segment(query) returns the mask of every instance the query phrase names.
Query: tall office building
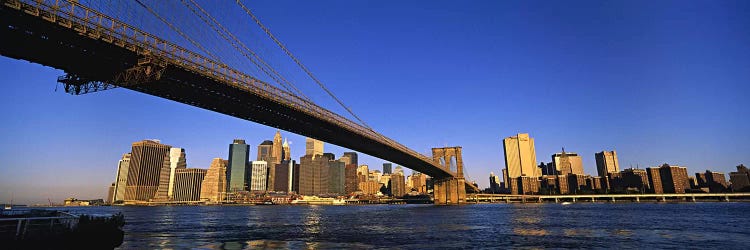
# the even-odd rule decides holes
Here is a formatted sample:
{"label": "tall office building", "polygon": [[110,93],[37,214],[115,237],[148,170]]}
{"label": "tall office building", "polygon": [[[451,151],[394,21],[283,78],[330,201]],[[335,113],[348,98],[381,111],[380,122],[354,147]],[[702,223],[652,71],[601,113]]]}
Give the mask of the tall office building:
{"label": "tall office building", "polygon": [[284,142],[282,146],[283,152],[283,160],[290,161],[291,159],[291,152],[290,147],[286,139],[284,139]]}
{"label": "tall office building", "polygon": [[246,144],[244,140],[239,139],[235,139],[232,144],[229,145],[229,153],[227,173],[227,182],[228,186],[227,191],[232,192],[249,190],[250,178],[249,153],[250,153],[249,145]]}
{"label": "tall office building", "polygon": [[358,188],[359,179],[357,174],[358,164],[358,156],[356,152],[344,152],[342,156],[339,160],[344,163],[345,167],[345,192],[347,195],[356,192]]}
{"label": "tall office building", "polygon": [[124,200],[129,201],[147,201],[153,198],[158,190],[164,159],[169,154],[170,145],[161,144],[159,140],[145,140],[132,143],[131,158],[128,170],[128,177],[126,183],[126,188]]}
{"label": "tall office building", "polygon": [[280,133],[281,132],[277,130],[276,134],[274,135],[273,144],[271,155],[273,162],[269,162],[269,166],[274,166],[277,164],[281,163],[284,157],[283,147],[282,142],[282,137]]}
{"label": "tall office building", "polygon": [[556,153],[551,156],[553,165],[556,172],[560,175],[575,174],[580,175],[584,175],[582,163],[582,158],[578,154],[570,152],[565,152],[563,147],[563,151],[560,153]]}
{"label": "tall office building", "polygon": [[114,200],[115,184],[116,186],[115,182],[113,182],[108,189],[108,195],[106,201],[105,199],[105,204],[112,204]]}
{"label": "tall office building", "polygon": [[595,157],[598,175],[606,179],[608,173],[620,172],[619,164],[617,156],[616,151],[612,151],[603,151],[595,153]]}
{"label": "tall office building", "polygon": [[176,148],[172,147],[170,151],[169,155],[165,157],[162,167],[159,185],[159,188],[156,195],[154,199],[159,200],[170,200],[173,198],[173,194],[175,179],[175,175],[176,169],[182,169],[186,168],[186,164],[185,151],[183,148]]}
{"label": "tall office building", "polygon": [[369,170],[368,165],[359,165],[361,166],[357,167],[357,173],[358,191],[359,189],[359,183],[365,182],[369,180]]}
{"label": "tall office building", "polygon": [[379,179],[379,183],[383,184],[383,187],[385,187],[385,192],[384,190],[383,194],[388,195],[392,195],[391,190],[390,182],[391,174],[382,174]]}
{"label": "tall office building", "polygon": [[536,157],[534,143],[534,139],[525,133],[521,133],[514,136],[508,137],[503,140],[503,145],[505,157],[505,163],[507,171],[507,178],[517,178],[522,176],[533,177],[537,177],[541,176],[541,171],[536,164]]}
{"label": "tall office building", "polygon": [[205,175],[203,182],[201,183],[200,200],[211,202],[220,202],[225,200],[226,196],[226,191],[227,183],[226,185],[227,169],[228,161],[220,158],[214,158],[212,161],[210,166]]}
{"label": "tall office building", "polygon": [[324,151],[324,146],[323,142],[312,138],[307,137],[309,138],[306,138],[306,150],[305,155],[310,155],[314,157],[312,158],[317,158],[314,156],[318,155],[322,155]]}
{"label": "tall office building", "polygon": [[640,193],[645,193],[651,188],[647,170],[641,169],[637,169],[629,168],[619,172],[608,173],[609,187],[610,191],[623,192],[632,191],[636,191]]}
{"label": "tall office building", "polygon": [[658,167],[648,167],[650,168],[646,168],[647,173],[651,192],[657,194],[663,194],[664,192],[660,170]]}
{"label": "tall office building", "polygon": [[345,187],[346,174],[345,171],[345,163],[337,160],[328,162],[329,170],[328,169],[329,175],[329,182],[328,193],[341,195],[346,194]]}
{"label": "tall office building", "polygon": [[273,146],[273,142],[269,140],[264,140],[258,147],[256,160],[259,161],[263,161],[272,162],[273,159],[272,154]]}
{"label": "tall office building", "polygon": [[412,189],[417,192],[424,194],[427,194],[427,179],[425,174],[419,173],[414,173],[410,176],[410,180],[412,185]]}
{"label": "tall office building", "polygon": [[383,163],[383,174],[391,174],[392,172],[392,163]]}
{"label": "tall office building", "polygon": [[403,197],[407,192],[406,188],[405,187],[405,177],[403,174],[403,170],[402,172],[398,172],[391,175],[390,180],[391,193],[393,197]]}
{"label": "tall office building", "polygon": [[251,176],[250,191],[265,191],[269,188],[267,187],[268,175],[268,162],[264,161],[254,161],[251,163],[252,169]]}
{"label": "tall office building", "polygon": [[743,164],[736,166],[737,170],[738,171],[729,173],[732,190],[736,192],[741,192],[750,191],[750,172],[747,167],[746,168]]}
{"label": "tall office building", "polygon": [[122,158],[118,161],[118,165],[115,183],[115,187],[113,200],[110,202],[114,203],[118,201],[124,201],[126,185],[127,181],[128,174],[128,170],[130,163],[131,153],[123,154]]}
{"label": "tall office building", "polygon": [[263,161],[267,162],[267,166],[266,175],[267,179],[266,186],[271,191],[274,187],[276,164],[280,163],[280,157],[282,157],[282,151],[281,136],[279,131],[277,131],[274,137],[274,140],[272,141],[267,140],[261,143],[258,147],[258,154],[257,161]]}
{"label": "tall office building", "polygon": [[540,163],[538,166],[541,170],[542,175],[559,175],[558,171],[556,169],[553,162],[545,163],[544,162],[540,162]]}
{"label": "tall office building", "polygon": [[318,195],[328,193],[328,189],[329,185],[328,181],[329,173],[328,160],[320,155],[317,158],[312,155],[306,155],[300,158],[299,190],[299,194],[306,195]]}
{"label": "tall office building", "polygon": [[345,193],[348,195],[357,191],[359,180],[358,176],[357,175],[357,165],[353,163],[350,163],[345,165]]}
{"label": "tall office building", "polygon": [[404,172],[402,167],[400,166],[396,166],[394,170],[394,173],[401,173],[399,174],[404,175]]}
{"label": "tall office building", "polygon": [[292,175],[292,192],[294,192],[298,194],[300,194],[300,173],[301,171],[300,164],[295,163],[293,164]]}
{"label": "tall office building", "polygon": [[667,164],[663,164],[659,169],[659,174],[661,177],[661,183],[664,193],[685,193],[685,189],[689,189],[690,185],[688,181],[687,169],[684,167],[676,166],[672,166]]}
{"label": "tall office building", "polygon": [[707,169],[705,173],[696,173],[697,186],[700,188],[708,188],[710,193],[717,193],[726,191],[728,189],[729,185],[726,180],[724,173],[711,171]]}
{"label": "tall office building", "polygon": [[272,190],[275,191],[288,192],[292,192],[294,177],[294,167],[297,163],[295,161],[285,160],[280,163],[281,164],[276,164],[275,169],[274,186]]}
{"label": "tall office building", "polygon": [[358,188],[363,194],[368,195],[372,195],[377,194],[380,190],[382,186],[382,184],[378,182],[370,180],[371,181],[360,182]]}
{"label": "tall office building", "polygon": [[173,197],[173,201],[199,201],[200,199],[201,186],[207,171],[206,169],[190,168],[183,169],[177,169],[175,173],[175,181]]}
{"label": "tall office building", "polygon": [[497,193],[501,190],[500,185],[501,184],[500,177],[493,174],[495,173],[491,172],[489,177],[490,191],[493,193]]}
{"label": "tall office building", "polygon": [[356,152],[344,152],[341,158],[339,159],[345,163],[345,165],[353,164],[357,166],[358,166],[358,156]]}

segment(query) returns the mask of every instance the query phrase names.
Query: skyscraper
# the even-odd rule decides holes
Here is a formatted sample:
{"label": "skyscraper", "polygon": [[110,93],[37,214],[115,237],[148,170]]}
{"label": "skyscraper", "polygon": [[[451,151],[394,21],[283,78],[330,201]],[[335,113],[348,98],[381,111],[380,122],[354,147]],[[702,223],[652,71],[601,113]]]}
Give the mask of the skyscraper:
{"label": "skyscraper", "polygon": [[114,181],[108,189],[108,195],[106,200],[105,201],[106,204],[112,204],[114,200],[115,185],[116,185]]}
{"label": "skyscraper", "polygon": [[272,159],[273,142],[269,140],[264,140],[258,147],[256,160],[259,161],[263,161],[272,162],[273,158]]}
{"label": "skyscraper", "polygon": [[258,147],[258,154],[257,161],[263,161],[267,162],[266,179],[267,177],[266,186],[269,190],[273,189],[274,185],[275,169],[275,165],[278,163],[282,153],[281,136],[278,130],[274,137],[274,141],[269,141],[267,140],[261,143]]}
{"label": "skyscraper", "polygon": [[556,172],[561,175],[574,174],[580,175],[584,175],[581,157],[578,154],[570,152],[565,152],[563,147],[563,151],[560,153],[556,153],[552,155],[552,162]]}
{"label": "skyscraper", "polygon": [[493,171],[492,173],[491,171],[489,178],[490,187],[490,191],[493,193],[497,193],[501,190],[500,185],[500,181],[501,183],[499,176],[494,175]]}
{"label": "skyscraper", "polygon": [[252,167],[251,180],[250,187],[250,191],[266,191],[268,187],[267,186],[268,177],[267,173],[268,169],[268,162],[264,161],[254,161],[251,163]]}
{"label": "skyscraper", "polygon": [[132,143],[131,157],[126,184],[126,188],[124,200],[129,201],[148,201],[154,197],[159,186],[159,182],[164,161],[164,159],[167,155],[171,146],[162,144],[157,140],[145,140]]}
{"label": "skyscraper", "polygon": [[525,133],[520,133],[515,136],[508,137],[503,140],[503,144],[505,157],[505,161],[508,178],[516,178],[521,176],[536,177],[541,176],[541,171],[536,164],[536,157],[534,143],[534,139]]}
{"label": "skyscraper", "polygon": [[698,187],[703,188],[708,188],[710,193],[717,193],[726,191],[729,186],[726,180],[724,173],[711,171],[707,169],[705,173],[696,173],[696,178]]}
{"label": "skyscraper", "polygon": [[207,171],[203,181],[201,184],[200,200],[211,202],[220,202],[226,199],[226,190],[227,186],[226,182],[228,161],[220,158],[214,158],[211,163],[210,167]]}
{"label": "skyscraper", "polygon": [[305,155],[309,155],[313,156],[314,159],[316,155],[322,155],[324,151],[324,146],[323,142],[312,138],[307,137],[309,138],[306,138],[306,150]]}
{"label": "skyscraper", "polygon": [[404,175],[404,172],[402,167],[400,166],[396,166],[394,170],[394,173],[401,173],[399,174]]}
{"label": "skyscraper", "polygon": [[329,182],[328,184],[329,173],[328,160],[320,155],[317,158],[312,155],[306,155],[300,158],[299,190],[299,194],[306,195],[316,195],[328,193]]}
{"label": "skyscraper", "polygon": [[383,174],[391,174],[392,172],[392,163],[383,163]]}
{"label": "skyscraper", "polygon": [[357,166],[358,166],[358,156],[356,152],[344,152],[342,157],[339,159],[345,163],[345,165],[353,164]]}
{"label": "skyscraper", "polygon": [[160,200],[170,200],[173,198],[173,194],[175,179],[175,175],[176,169],[182,169],[186,168],[185,150],[182,148],[176,148],[172,147],[170,151],[169,155],[165,157],[161,172],[160,179],[159,188],[155,197],[155,199]]}
{"label": "skyscraper", "polygon": [[353,163],[345,165],[345,192],[346,194],[350,194],[357,191],[359,180],[358,176],[357,175],[357,165]]}
{"label": "skyscraper", "polygon": [[117,201],[123,201],[125,197],[125,191],[127,183],[129,164],[130,166],[131,153],[125,153],[122,157],[118,162],[117,175],[116,175],[114,195],[113,200],[110,202],[114,203]]}
{"label": "skyscraper", "polygon": [[272,190],[275,191],[292,192],[293,183],[294,179],[294,165],[296,165],[294,161],[284,160],[280,164],[276,164],[275,169],[274,186]]}
{"label": "skyscraper", "polygon": [[344,152],[342,157],[339,160],[345,164],[345,193],[350,194],[357,191],[359,184],[359,179],[357,174],[358,162],[358,157],[356,152]]}
{"label": "skyscraper", "polygon": [[290,147],[286,139],[284,139],[284,142],[282,146],[283,150],[283,160],[290,161],[291,159],[291,154]]}
{"label": "skyscraper", "polygon": [[276,134],[274,135],[273,144],[271,155],[273,162],[269,162],[269,166],[274,166],[282,161],[284,157],[283,151],[282,138],[280,131],[277,130]]}
{"label": "skyscraper", "polygon": [[329,182],[328,193],[337,194],[339,195],[346,194],[345,189],[345,163],[337,160],[332,161],[328,161],[328,165],[329,169],[328,171],[329,175]]}
{"label": "skyscraper", "polygon": [[368,165],[362,165],[358,167],[357,168],[357,175],[358,191],[359,189],[359,184],[365,182],[369,180],[369,169]]}
{"label": "skyscraper", "polygon": [[737,171],[729,173],[732,190],[736,192],[750,191],[750,172],[747,167],[746,168],[743,164],[739,164],[741,165],[736,166]]}
{"label": "skyscraper", "polygon": [[390,180],[391,193],[393,197],[403,197],[407,192],[405,188],[405,177],[403,174],[403,170],[402,172],[398,172],[391,175]]}
{"label": "skyscraper", "polygon": [[649,185],[652,193],[659,194],[663,194],[664,192],[660,170],[658,167],[648,167],[650,168],[646,168],[647,173],[649,182]]}
{"label": "skyscraper", "polygon": [[688,181],[687,169],[684,167],[676,166],[672,166],[667,164],[663,164],[659,169],[659,173],[661,177],[661,182],[664,193],[685,193],[685,189],[689,189],[690,185]]}
{"label": "skyscraper", "polygon": [[175,182],[173,196],[173,201],[199,201],[200,199],[201,186],[207,171],[206,169],[190,168],[183,169],[177,169],[175,173]]}
{"label": "skyscraper", "polygon": [[619,172],[619,164],[617,156],[616,151],[603,151],[595,153],[595,157],[597,168],[598,175],[606,179],[608,173]]}
{"label": "skyscraper", "polygon": [[239,139],[235,139],[232,144],[229,145],[229,155],[227,173],[227,179],[228,187],[227,189],[229,192],[244,191],[249,189],[250,178],[249,159],[249,145],[246,144],[244,140]]}

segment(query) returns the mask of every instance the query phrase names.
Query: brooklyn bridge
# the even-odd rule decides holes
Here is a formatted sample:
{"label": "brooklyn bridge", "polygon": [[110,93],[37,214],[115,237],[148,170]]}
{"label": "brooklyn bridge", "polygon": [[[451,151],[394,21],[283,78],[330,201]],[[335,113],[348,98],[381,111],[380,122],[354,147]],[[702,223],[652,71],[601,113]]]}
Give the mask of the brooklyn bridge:
{"label": "brooklyn bridge", "polygon": [[461,204],[466,202],[466,192],[478,189],[465,180],[460,147],[433,148],[431,157],[421,154],[377,132],[366,124],[301,63],[241,1],[237,1],[235,7],[248,15],[278,47],[318,85],[344,108],[353,120],[324,108],[310,100],[282,75],[265,61],[244,42],[194,0],[178,0],[190,14],[184,17],[200,21],[216,33],[209,35],[221,38],[239,54],[250,62],[273,81],[265,81],[225,62],[197,38],[191,36],[177,23],[166,18],[167,13],[154,7],[154,2],[135,0],[131,2],[140,12],[151,15],[153,21],[146,25],[160,27],[174,36],[182,38],[183,44],[169,40],[160,34],[145,31],[137,25],[121,19],[134,9],[109,9],[110,1],[91,1],[87,4],[76,0],[0,0],[0,52],[3,56],[32,62],[62,70],[66,73],[57,79],[67,93],[78,95],[118,88],[125,88],[296,133],[371,155],[429,175],[434,179],[434,199],[436,204]]}

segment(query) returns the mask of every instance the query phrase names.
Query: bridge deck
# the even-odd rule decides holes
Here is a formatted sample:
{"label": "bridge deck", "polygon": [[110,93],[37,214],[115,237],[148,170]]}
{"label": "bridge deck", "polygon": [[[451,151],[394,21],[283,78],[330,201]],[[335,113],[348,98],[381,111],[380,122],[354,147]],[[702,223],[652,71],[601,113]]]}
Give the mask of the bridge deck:
{"label": "bridge deck", "polygon": [[[312,103],[206,58],[73,2],[64,0],[60,1],[0,0],[0,55],[25,60],[60,69],[92,81],[106,82],[122,87],[281,129],[321,140],[393,162],[437,178],[453,177],[454,173],[432,162],[431,158],[422,155],[390,139]],[[151,56],[168,63],[158,80],[135,84],[127,84],[113,80],[123,72],[136,66],[144,56]],[[56,4],[68,4],[63,7]]]}

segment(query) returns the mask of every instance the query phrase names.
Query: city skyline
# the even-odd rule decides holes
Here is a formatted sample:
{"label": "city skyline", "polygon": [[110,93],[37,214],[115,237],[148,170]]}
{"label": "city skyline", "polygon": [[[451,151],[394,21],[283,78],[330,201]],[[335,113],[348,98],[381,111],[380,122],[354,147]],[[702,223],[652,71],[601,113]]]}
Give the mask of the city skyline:
{"label": "city skyline", "polygon": [[[514,16],[512,11],[526,8],[505,2],[489,9],[511,9],[500,14],[483,11],[471,16],[483,4],[456,6],[456,10],[432,13],[407,3],[403,10],[386,10],[395,19],[382,24],[375,21],[383,8],[368,11],[364,4],[354,3],[327,9],[329,16],[315,16],[302,10],[327,8],[303,3],[290,10],[266,3],[256,6],[267,22],[328,81],[328,85],[376,130],[428,156],[429,148],[450,145],[463,146],[467,175],[486,188],[488,172],[499,173],[503,167],[502,138],[519,133],[530,133],[536,141],[537,164],[563,147],[581,155],[585,174],[596,175],[595,152],[617,150],[621,169],[639,166],[643,168],[667,163],[687,167],[690,173],[710,170],[728,173],[737,165],[750,162],[748,116],[742,94],[749,92],[744,71],[748,66],[747,33],[736,33],[747,17],[730,20],[715,18],[743,13],[731,3],[689,3],[677,7],[702,10],[694,17],[668,11],[668,3],[655,3],[637,17],[626,9],[621,20],[607,16],[620,6],[594,6],[592,13],[575,11],[576,6],[558,3],[537,13],[521,12],[523,17]],[[23,61],[1,58],[0,63],[7,91],[0,105],[5,115],[0,156],[2,171],[0,201],[23,201],[25,195],[41,203],[51,196],[101,197],[114,178],[115,166],[131,142],[154,137],[170,145],[187,149],[187,167],[207,169],[214,157],[225,157],[223,150],[233,138],[245,138],[253,151],[259,142],[272,139],[275,129],[118,88],[84,96],[70,96],[54,89],[54,79],[62,72]],[[327,45],[298,33],[302,30],[326,32],[324,25],[338,25],[333,31],[352,24],[335,24],[336,20],[356,20],[357,30],[374,29],[394,37],[407,36],[408,47],[392,50],[389,40],[366,41],[372,36],[357,31],[326,38]],[[304,137],[285,132],[291,138],[292,160],[304,149]],[[456,123],[427,122],[446,111],[430,111],[431,106],[445,107]],[[556,19],[560,33],[548,32],[537,19],[545,17]],[[374,168],[385,162],[360,153],[360,162]],[[444,99],[434,97],[450,94],[462,102],[446,105]],[[451,44],[469,41],[479,43],[473,48],[457,48]],[[633,37],[635,47],[616,43],[628,35]],[[397,22],[417,29],[388,31]],[[511,25],[529,21],[526,32],[520,32]],[[644,26],[641,18],[656,18],[657,26]],[[348,150],[330,145],[326,150],[339,155]],[[595,37],[591,40],[572,39],[567,33]],[[450,26],[453,19],[466,19],[466,26]],[[39,153],[26,150],[41,146],[52,149]],[[623,34],[600,32],[603,28],[619,29]],[[454,90],[456,80],[472,83]],[[564,15],[547,15],[558,6]],[[436,3],[435,9],[449,9],[447,3]],[[639,3],[615,3],[636,9]],[[604,20],[599,24],[584,24],[591,19]],[[502,95],[510,89],[520,89],[514,95]],[[439,63],[444,56],[452,59],[450,64]],[[427,20],[411,22],[413,14]],[[168,121],[163,126],[144,121]],[[322,95],[314,91],[312,98],[323,99]],[[456,52],[439,56],[447,48]],[[560,113],[560,103],[569,112]],[[340,59],[326,61],[331,54]],[[351,14],[348,8],[355,8],[357,15]],[[301,24],[300,20],[319,20]],[[299,15],[284,15],[285,10]],[[518,101],[527,107],[516,108]],[[691,21],[703,23],[696,28]],[[424,88],[427,82],[435,89]]]}

